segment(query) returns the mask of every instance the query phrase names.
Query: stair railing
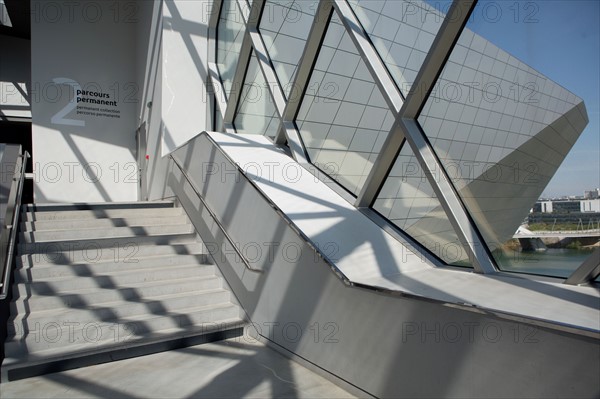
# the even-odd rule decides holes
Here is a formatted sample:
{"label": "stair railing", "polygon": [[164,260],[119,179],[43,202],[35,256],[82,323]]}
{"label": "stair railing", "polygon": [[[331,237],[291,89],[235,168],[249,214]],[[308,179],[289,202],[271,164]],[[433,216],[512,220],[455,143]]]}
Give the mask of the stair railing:
{"label": "stair railing", "polygon": [[18,228],[24,183],[26,172],[27,159],[31,157],[27,151],[21,153],[21,146],[16,146],[6,145],[0,164],[1,183],[8,183],[10,180],[10,189],[5,206],[6,212],[4,222],[1,227],[0,240],[0,300],[4,300],[8,294],[10,275],[12,268],[15,245],[16,245],[16,235]]}
{"label": "stair railing", "polygon": [[262,270],[252,266],[250,262],[237,246],[236,247],[235,242],[228,233],[226,228],[222,224],[219,219],[206,202],[206,201],[192,182],[192,179],[188,175],[185,169],[175,158],[171,153],[170,158],[174,164],[180,171],[189,184],[191,188],[202,203],[205,210],[208,212],[223,235],[229,242],[236,253],[238,258],[242,261],[247,269],[257,272],[262,272]]}

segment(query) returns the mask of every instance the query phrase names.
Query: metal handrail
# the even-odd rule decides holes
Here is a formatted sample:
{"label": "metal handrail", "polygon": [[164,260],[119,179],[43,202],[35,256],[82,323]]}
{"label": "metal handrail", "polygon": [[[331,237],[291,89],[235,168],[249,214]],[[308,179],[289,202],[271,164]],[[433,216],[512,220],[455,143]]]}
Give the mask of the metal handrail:
{"label": "metal handrail", "polygon": [[12,270],[12,260],[16,243],[16,234],[18,227],[20,211],[22,199],[22,194],[25,180],[27,160],[30,156],[29,152],[25,151],[21,157],[22,157],[21,169],[16,191],[15,205],[13,209],[12,221],[11,225],[6,225],[6,228],[11,228],[6,258],[4,264],[4,272],[2,276],[0,291],[0,300],[4,300],[8,294],[8,289],[10,273]]}
{"label": "metal handrail", "polygon": [[[345,285],[350,286],[355,285],[336,265],[332,260],[319,249],[305,233],[298,228],[295,224],[265,193],[256,183],[248,177],[239,164],[235,162],[211,136],[207,131],[203,131],[198,135],[193,138],[206,137],[214,146],[237,170],[240,174],[284,221],[315,253],[319,257],[326,263],[337,278]],[[194,185],[182,166],[171,153],[169,156],[180,170],[184,176],[189,182],[193,190],[197,195],[217,225],[228,240],[233,243],[224,226],[220,223],[219,219],[214,213]],[[260,269],[253,268],[237,248],[233,245],[236,251],[249,269],[255,271],[263,271]]]}

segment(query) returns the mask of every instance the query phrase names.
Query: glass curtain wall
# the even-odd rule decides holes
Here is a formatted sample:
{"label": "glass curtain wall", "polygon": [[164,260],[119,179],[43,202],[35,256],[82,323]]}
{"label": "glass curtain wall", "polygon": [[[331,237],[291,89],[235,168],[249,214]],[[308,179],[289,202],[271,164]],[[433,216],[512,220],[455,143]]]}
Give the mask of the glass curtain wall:
{"label": "glass curtain wall", "polygon": [[[403,144],[369,206],[447,265],[472,266],[469,258],[435,190],[436,180],[447,175],[473,226],[480,234],[500,269],[565,277],[574,269],[519,269],[505,256],[513,235],[543,191],[588,122],[586,110],[581,99],[483,37],[476,19],[471,18],[462,31],[416,121],[422,135],[431,146],[443,170],[423,170],[407,142]],[[368,65],[373,63],[355,43],[363,28],[372,48],[387,70],[402,98],[406,98],[433,47],[451,1],[437,2],[390,0],[372,1],[346,0],[349,8],[332,1],[324,37],[309,38],[320,3],[316,1],[265,0],[256,29],[267,53],[261,55],[254,47],[244,77],[234,81],[246,27],[237,1],[223,0],[217,30],[216,64],[228,99],[237,84],[241,90],[233,123],[238,133],[261,134],[276,140],[282,122],[293,122],[309,160],[353,196],[359,196],[396,121],[385,93],[380,91],[382,77]],[[300,99],[295,118],[288,121],[281,121],[272,96],[275,86],[279,86],[286,99]],[[298,82],[297,74],[309,39],[318,41],[318,52],[307,81]],[[261,68],[270,68],[278,82],[267,82]],[[481,15],[484,5],[474,9],[474,14]]]}

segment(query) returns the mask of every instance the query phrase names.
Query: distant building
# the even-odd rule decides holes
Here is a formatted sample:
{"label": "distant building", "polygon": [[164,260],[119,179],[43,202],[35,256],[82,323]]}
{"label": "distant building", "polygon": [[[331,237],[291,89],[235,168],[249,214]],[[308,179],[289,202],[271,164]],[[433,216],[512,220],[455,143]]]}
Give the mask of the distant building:
{"label": "distant building", "polygon": [[[570,199],[548,200],[542,200],[537,202],[532,209],[527,219],[529,224],[538,223],[571,223],[580,224],[585,228],[591,227],[597,228],[600,222],[600,197],[593,199]],[[588,193],[595,191],[586,191],[586,198]]]}
{"label": "distant building", "polygon": [[596,199],[600,198],[600,188],[598,188],[588,191],[586,190],[584,193],[584,199]]}
{"label": "distant building", "polygon": [[566,213],[589,212],[600,212],[600,198],[593,199],[576,199],[544,200],[537,201],[531,211],[533,213]]}

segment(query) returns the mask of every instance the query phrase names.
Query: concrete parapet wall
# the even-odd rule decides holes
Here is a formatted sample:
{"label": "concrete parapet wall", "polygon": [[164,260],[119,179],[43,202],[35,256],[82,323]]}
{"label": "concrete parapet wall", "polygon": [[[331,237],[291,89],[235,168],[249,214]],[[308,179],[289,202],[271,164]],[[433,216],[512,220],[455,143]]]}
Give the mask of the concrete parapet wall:
{"label": "concrete parapet wall", "polygon": [[[548,328],[467,307],[459,307],[415,297],[387,294],[344,284],[330,267],[224,155],[208,140],[200,136],[174,154],[181,161],[229,163],[227,179],[217,179],[201,168],[188,169],[186,178],[177,165],[170,165],[167,182],[208,246],[212,245],[211,254],[259,333],[273,344],[286,349],[322,370],[370,394],[380,397],[508,397],[545,396],[594,397],[599,395],[600,349],[596,338]],[[251,249],[263,247],[267,242],[274,249],[258,271],[250,270],[241,259],[240,254],[253,261]]]}

